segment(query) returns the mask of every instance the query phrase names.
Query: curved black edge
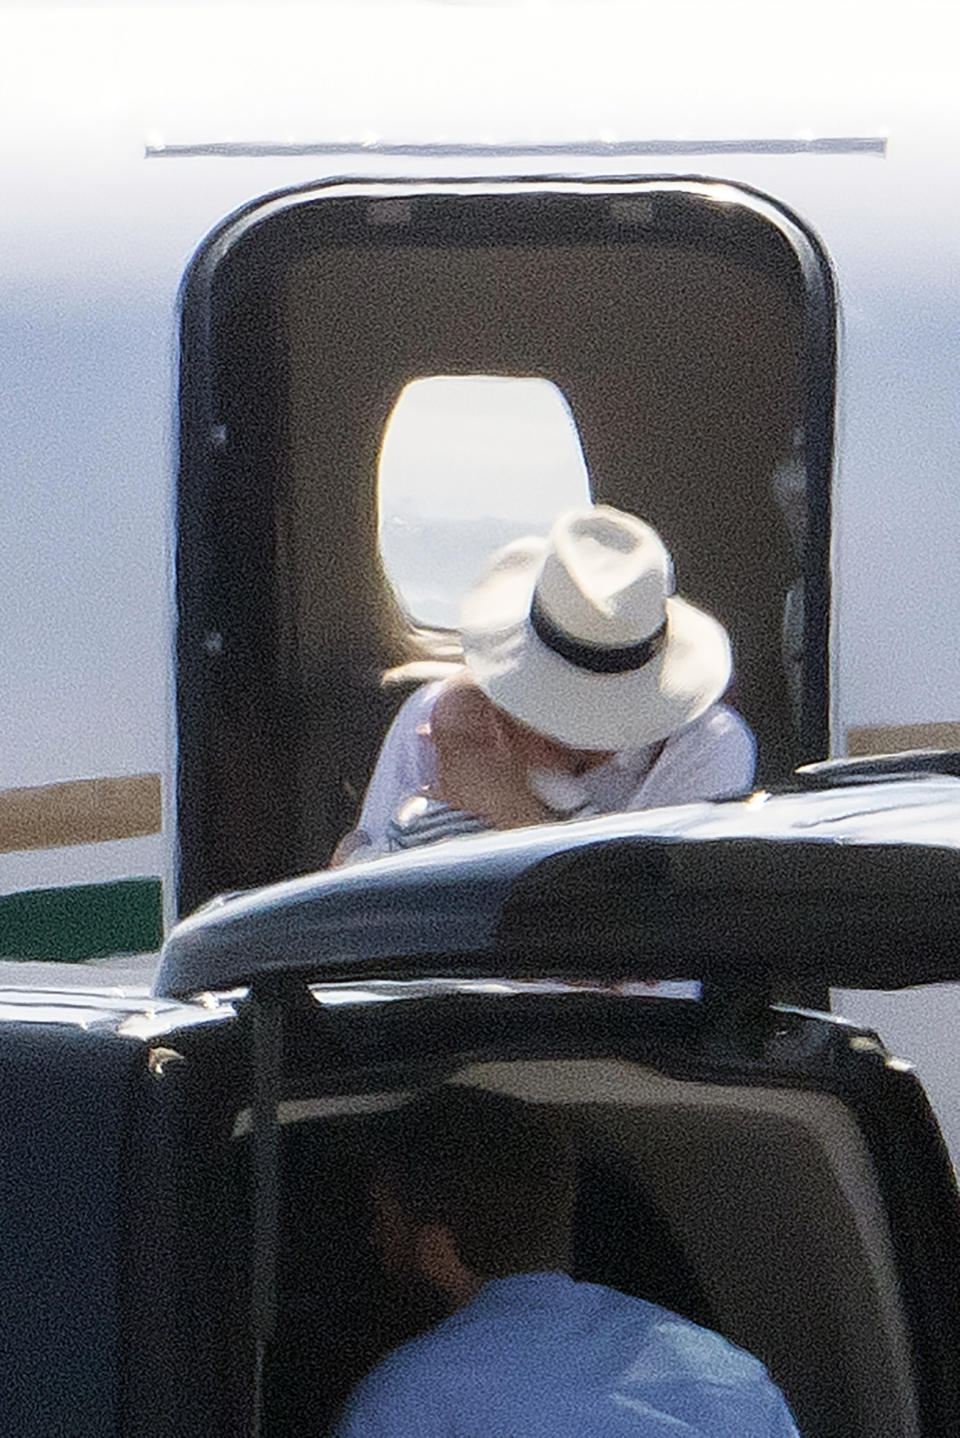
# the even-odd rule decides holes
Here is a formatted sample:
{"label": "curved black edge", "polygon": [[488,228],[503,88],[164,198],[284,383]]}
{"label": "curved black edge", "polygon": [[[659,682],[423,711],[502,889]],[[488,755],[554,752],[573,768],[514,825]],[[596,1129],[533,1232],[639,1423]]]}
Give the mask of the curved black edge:
{"label": "curved black edge", "polygon": [[794,781],[798,788],[820,790],[846,784],[870,782],[879,779],[908,779],[924,774],[942,775],[960,778],[960,750],[940,750],[930,749],[829,760],[803,766],[794,772]]}
{"label": "curved black edge", "polygon": [[531,196],[540,186],[560,195],[626,189],[633,193],[667,192],[710,201],[703,187],[733,192],[742,206],[772,225],[789,248],[801,282],[804,318],[801,363],[809,520],[803,569],[805,586],[803,703],[800,742],[809,759],[825,758],[829,751],[830,717],[829,679],[831,490],[836,392],[837,305],[834,276],[823,242],[796,212],[765,192],[741,182],[710,175],[574,175],[557,173],[537,175],[466,176],[401,179],[344,174],[272,191],[244,205],[216,226],[193,254],[180,286],[179,407],[179,453],[175,539],[176,628],[176,791],[175,882],[177,915],[183,916],[223,885],[204,883],[203,857],[215,842],[206,819],[206,781],[193,757],[202,754],[210,723],[203,685],[209,668],[204,658],[205,635],[196,628],[209,581],[201,558],[209,531],[211,438],[221,420],[218,412],[213,297],[219,270],[243,239],[288,211],[360,187],[358,198],[401,198],[466,192],[464,198],[494,198],[499,187],[509,187]]}
{"label": "curved black edge", "polygon": [[868,1145],[886,1216],[907,1320],[920,1433],[949,1438],[957,1433],[957,1410],[960,1399],[960,1214],[956,1178],[946,1144],[919,1078],[903,1065],[891,1064],[883,1051],[854,1054],[848,1041],[838,1053],[832,1080],[822,1082],[822,1088],[843,1101]]}
{"label": "curved black edge", "polygon": [[370,979],[546,977],[622,980],[671,979],[707,981],[725,1002],[746,994],[785,999],[816,985],[890,990],[960,978],[960,955],[949,937],[960,928],[960,856],[951,848],[890,842],[846,844],[821,840],[610,838],[538,853],[490,848],[481,840],[474,855],[436,856],[436,863],[349,874],[326,873],[300,892],[284,891],[213,911],[173,933],[164,948],[153,992],[172,999],[252,984],[267,995],[278,988],[292,993],[306,984]]}

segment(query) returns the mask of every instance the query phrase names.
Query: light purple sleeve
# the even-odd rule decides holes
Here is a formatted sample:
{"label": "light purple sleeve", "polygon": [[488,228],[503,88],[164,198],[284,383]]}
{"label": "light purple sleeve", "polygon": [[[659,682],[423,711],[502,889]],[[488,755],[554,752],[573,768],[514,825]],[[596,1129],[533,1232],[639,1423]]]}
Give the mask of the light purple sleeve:
{"label": "light purple sleeve", "polygon": [[750,789],[753,782],[756,760],[756,742],[750,727],[737,712],[725,705],[717,704],[668,739],[659,757],[629,802],[630,809],[642,809],[717,799]]}
{"label": "light purple sleeve", "polygon": [[436,777],[433,746],[419,730],[427,723],[440,686],[434,683],[422,687],[407,699],[398,712],[383,742],[363,803],[356,827],[365,837],[354,857],[360,858],[387,851],[387,827],[402,802],[420,793]]}

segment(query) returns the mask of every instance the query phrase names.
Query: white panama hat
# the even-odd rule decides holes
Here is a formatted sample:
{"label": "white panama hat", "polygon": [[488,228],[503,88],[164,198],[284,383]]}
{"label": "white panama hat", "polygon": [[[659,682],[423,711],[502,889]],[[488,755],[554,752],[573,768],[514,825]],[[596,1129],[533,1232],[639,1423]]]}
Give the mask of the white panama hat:
{"label": "white panama hat", "polygon": [[724,627],[710,615],[673,593],[672,561],[657,531],[633,516],[603,505],[565,512],[556,521],[547,538],[518,539],[499,550],[461,606],[461,640],[468,670],[495,705],[522,723],[573,748],[600,750],[634,749],[662,740],[703,713],[726,690],[731,674],[731,647]]}

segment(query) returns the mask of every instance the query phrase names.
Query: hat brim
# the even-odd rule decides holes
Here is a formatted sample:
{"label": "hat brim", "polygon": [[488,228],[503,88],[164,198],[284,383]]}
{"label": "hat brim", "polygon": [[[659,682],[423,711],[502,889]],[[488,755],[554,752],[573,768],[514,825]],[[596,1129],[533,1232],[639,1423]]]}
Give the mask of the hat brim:
{"label": "hat brim", "polygon": [[720,698],[730,682],[732,663],[729,639],[723,626],[713,617],[677,595],[666,599],[667,642],[659,655],[638,670],[602,675],[576,666],[547,647],[534,632],[529,620],[530,606],[545,546],[542,540],[526,540],[507,547],[501,564],[495,563],[464,602],[460,636],[468,670],[495,705],[529,727],[576,749],[613,751],[639,748],[662,740],[695,719]]}

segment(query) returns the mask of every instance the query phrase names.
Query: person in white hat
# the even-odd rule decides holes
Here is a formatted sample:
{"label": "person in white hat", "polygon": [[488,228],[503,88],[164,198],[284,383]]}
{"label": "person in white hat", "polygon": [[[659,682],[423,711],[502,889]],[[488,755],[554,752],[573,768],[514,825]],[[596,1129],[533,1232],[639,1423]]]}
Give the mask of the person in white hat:
{"label": "person in white hat", "polygon": [[368,857],[462,833],[724,797],[750,788],[757,756],[754,736],[741,716],[719,701],[731,681],[730,639],[719,621],[674,593],[672,561],[658,533],[636,517],[603,505],[562,513],[546,538],[519,539],[496,552],[462,606],[460,634],[465,664],[448,678],[419,688],[402,706],[384,742],[355,830],[339,845],[334,864]]}

